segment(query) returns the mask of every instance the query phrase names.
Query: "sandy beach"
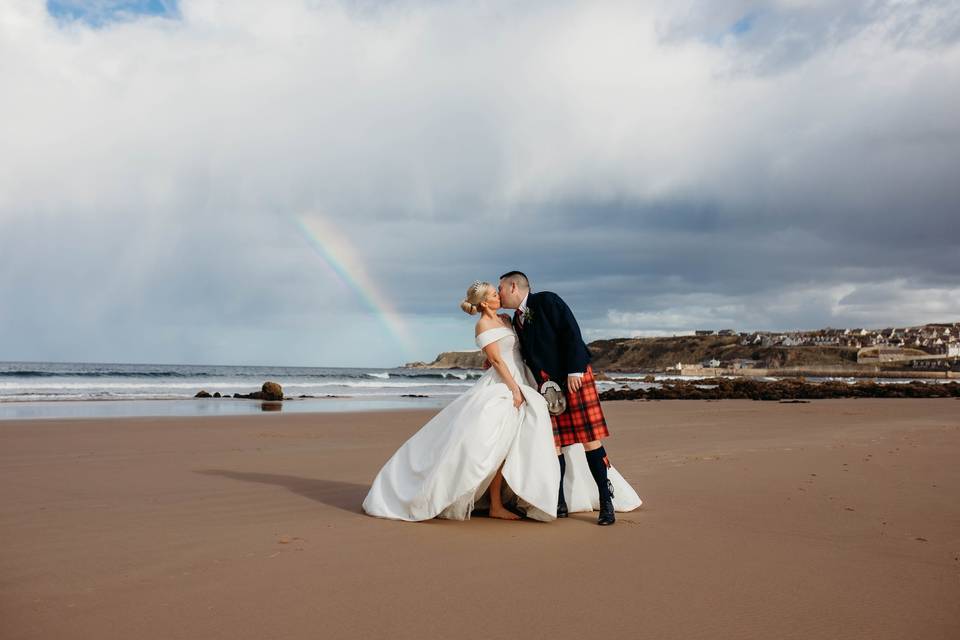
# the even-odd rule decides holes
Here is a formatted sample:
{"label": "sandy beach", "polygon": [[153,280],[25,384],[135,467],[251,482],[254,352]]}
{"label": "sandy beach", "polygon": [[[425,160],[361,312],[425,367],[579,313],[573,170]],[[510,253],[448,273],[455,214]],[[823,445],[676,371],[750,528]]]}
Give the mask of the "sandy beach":
{"label": "sandy beach", "polygon": [[404,523],[369,518],[359,511],[370,481],[391,452],[436,411],[426,410],[374,413],[0,421],[0,635],[4,640],[63,638],[250,638],[787,638],[952,639],[960,635],[960,402],[954,399],[859,399],[790,404],[736,401],[606,402],[612,436],[607,444],[613,463],[637,489],[646,504],[606,529],[585,514],[553,523],[491,521]]}

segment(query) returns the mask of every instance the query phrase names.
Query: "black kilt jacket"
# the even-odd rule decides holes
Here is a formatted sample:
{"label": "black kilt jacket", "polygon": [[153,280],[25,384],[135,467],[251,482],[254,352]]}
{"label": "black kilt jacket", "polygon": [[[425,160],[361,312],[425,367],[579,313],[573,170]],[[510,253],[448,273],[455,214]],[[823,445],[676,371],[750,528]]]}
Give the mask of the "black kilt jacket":
{"label": "black kilt jacket", "polygon": [[522,356],[538,381],[541,377],[540,372],[544,372],[565,390],[568,374],[585,372],[591,359],[589,352],[582,338],[578,323],[566,303],[555,293],[546,291],[528,294],[527,309],[522,327],[515,320],[514,324],[519,337]]}

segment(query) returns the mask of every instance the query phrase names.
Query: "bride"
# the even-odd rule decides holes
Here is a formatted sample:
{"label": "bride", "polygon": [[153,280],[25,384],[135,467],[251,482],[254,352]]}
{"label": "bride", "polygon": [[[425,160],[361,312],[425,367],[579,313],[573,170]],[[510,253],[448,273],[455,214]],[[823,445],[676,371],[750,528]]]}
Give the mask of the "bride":
{"label": "bride", "polygon": [[[508,316],[496,314],[501,305],[497,288],[489,283],[477,281],[469,288],[460,308],[472,315],[480,314],[475,331],[477,344],[492,365],[471,388],[448,405],[399,448],[380,471],[362,505],[365,512],[371,516],[418,522],[436,517],[466,521],[475,508],[488,508],[490,517],[511,520],[519,519],[518,511],[535,520],[550,521],[556,518],[557,489],[560,479],[550,418],[545,400],[534,387],[533,377],[521,359],[517,337]],[[568,462],[564,485],[570,511],[591,511],[598,507],[599,497],[580,444],[566,450]],[[607,472],[614,490],[614,506],[620,512],[639,507],[641,499],[612,467]]]}

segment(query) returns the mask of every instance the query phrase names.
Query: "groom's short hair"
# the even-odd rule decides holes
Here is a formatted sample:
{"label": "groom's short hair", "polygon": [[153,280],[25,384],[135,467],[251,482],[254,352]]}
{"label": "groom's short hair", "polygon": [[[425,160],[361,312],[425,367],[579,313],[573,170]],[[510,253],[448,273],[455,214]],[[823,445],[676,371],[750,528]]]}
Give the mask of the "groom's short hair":
{"label": "groom's short hair", "polygon": [[528,290],[530,289],[530,284],[528,278],[523,272],[517,271],[511,271],[504,274],[500,277],[501,281],[513,282],[520,288]]}

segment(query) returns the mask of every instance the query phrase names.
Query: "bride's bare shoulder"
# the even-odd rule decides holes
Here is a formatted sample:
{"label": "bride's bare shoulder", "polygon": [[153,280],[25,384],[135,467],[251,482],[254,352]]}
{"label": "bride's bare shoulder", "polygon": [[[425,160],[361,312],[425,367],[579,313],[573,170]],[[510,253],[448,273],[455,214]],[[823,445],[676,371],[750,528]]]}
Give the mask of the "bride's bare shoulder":
{"label": "bride's bare shoulder", "polygon": [[477,322],[475,328],[475,335],[478,335],[484,331],[502,327],[512,327],[512,321],[511,317],[505,314],[499,314],[494,318],[482,317]]}
{"label": "bride's bare shoulder", "polygon": [[475,336],[477,336],[484,331],[500,326],[493,321],[486,318],[482,318],[477,321],[475,328]]}

